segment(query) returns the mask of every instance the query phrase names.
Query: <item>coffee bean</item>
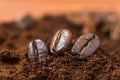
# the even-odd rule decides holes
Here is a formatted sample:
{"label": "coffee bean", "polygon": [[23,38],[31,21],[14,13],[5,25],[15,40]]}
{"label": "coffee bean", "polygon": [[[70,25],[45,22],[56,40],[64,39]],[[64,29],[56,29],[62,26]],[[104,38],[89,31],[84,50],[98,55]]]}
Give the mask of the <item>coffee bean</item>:
{"label": "coffee bean", "polygon": [[79,56],[79,58],[87,58],[85,57],[89,56],[95,52],[95,51],[98,47],[100,43],[100,41],[98,37],[96,35],[92,34],[87,34],[83,35],[76,41],[71,50],[71,53],[74,54],[78,54]]}
{"label": "coffee bean", "polygon": [[19,18],[16,22],[16,24],[17,28],[21,30],[26,29],[30,29],[34,21],[32,17],[31,16],[27,14],[28,15],[24,15]]}
{"label": "coffee bean", "polygon": [[116,40],[120,40],[120,25],[119,27],[120,23],[117,24],[117,25],[112,28],[111,27],[110,37],[111,39]]}
{"label": "coffee bean", "polygon": [[106,35],[111,36],[111,32],[114,30],[117,25],[119,20],[118,19],[118,15],[114,13],[108,13],[103,16],[103,21],[102,19],[103,26],[100,26],[101,29],[97,29],[101,31],[101,33],[102,33]]}
{"label": "coffee bean", "polygon": [[[65,19],[72,24],[76,25],[79,25],[79,28],[83,23],[84,21],[83,17],[84,19],[83,14],[85,13],[77,12],[76,13],[68,14],[65,16]],[[76,27],[76,26],[75,25],[75,27]],[[77,26],[77,27],[78,27],[78,26]]]}
{"label": "coffee bean", "polygon": [[51,42],[50,49],[51,53],[55,53],[66,49],[69,45],[71,41],[72,34],[69,30],[65,29],[57,31],[53,37]]}
{"label": "coffee bean", "polygon": [[44,61],[48,54],[48,51],[46,46],[43,41],[42,41],[38,39],[37,40],[30,42],[28,50],[28,58],[32,61]]}

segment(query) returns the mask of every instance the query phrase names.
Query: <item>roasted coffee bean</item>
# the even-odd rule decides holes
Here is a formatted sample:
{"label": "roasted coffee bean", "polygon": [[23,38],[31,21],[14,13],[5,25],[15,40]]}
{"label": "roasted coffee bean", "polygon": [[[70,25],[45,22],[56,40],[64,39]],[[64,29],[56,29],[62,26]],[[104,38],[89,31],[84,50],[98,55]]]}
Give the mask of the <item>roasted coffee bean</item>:
{"label": "roasted coffee bean", "polygon": [[[65,16],[66,20],[72,24],[77,25],[79,25],[80,28],[82,24],[83,26],[84,19],[83,15],[84,13],[77,12],[77,13],[68,14]],[[74,26],[77,27],[79,26]]]}
{"label": "roasted coffee bean", "polygon": [[53,37],[51,42],[50,49],[51,53],[55,53],[66,49],[69,45],[71,41],[72,34],[69,30],[65,29],[57,31]]}
{"label": "roasted coffee bean", "polygon": [[80,12],[82,13],[78,13],[70,14],[66,15],[66,19],[69,23],[71,25],[75,28],[83,31],[81,32],[85,34],[88,33],[92,33],[90,32],[94,33],[96,31],[96,27],[97,19],[96,21],[93,17],[93,15],[91,12],[91,16],[89,13]]}
{"label": "roasted coffee bean", "polygon": [[16,22],[16,24],[17,28],[21,30],[26,29],[30,29],[30,28],[34,21],[32,17],[29,15],[24,15],[20,17]]}
{"label": "roasted coffee bean", "polygon": [[46,46],[43,41],[42,41],[38,39],[37,40],[30,42],[28,52],[28,58],[32,61],[44,61],[46,58],[48,54],[48,51]]}
{"label": "roasted coffee bean", "polygon": [[104,15],[103,18],[102,23],[103,21],[103,26],[99,26],[102,28],[100,29],[103,34],[108,34],[106,35],[110,36],[111,32],[114,30],[117,25],[119,20],[118,19],[118,15],[114,13],[108,13]]}
{"label": "roasted coffee bean", "polygon": [[96,35],[92,34],[87,34],[83,35],[76,41],[71,50],[71,53],[74,54],[78,54],[79,58],[86,58],[86,57],[91,55],[91,54],[95,52],[95,51],[98,47],[100,43],[100,41],[98,37]]}
{"label": "roasted coffee bean", "polygon": [[117,25],[112,28],[111,27],[110,37],[111,39],[116,40],[120,40],[120,23],[117,24]]}

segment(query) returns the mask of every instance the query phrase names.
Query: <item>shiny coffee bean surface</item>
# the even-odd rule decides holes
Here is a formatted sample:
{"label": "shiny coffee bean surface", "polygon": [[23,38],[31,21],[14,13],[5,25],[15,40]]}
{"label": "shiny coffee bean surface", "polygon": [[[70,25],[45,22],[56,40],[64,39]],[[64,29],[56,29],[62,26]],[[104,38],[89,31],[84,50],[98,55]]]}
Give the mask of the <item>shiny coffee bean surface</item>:
{"label": "shiny coffee bean surface", "polygon": [[45,44],[42,40],[36,39],[38,40],[35,40],[31,42],[30,42],[28,50],[28,57],[30,60],[31,61],[44,61],[46,58],[48,54],[48,52],[47,48]]}
{"label": "shiny coffee bean surface", "polygon": [[98,47],[100,43],[100,41],[99,37],[95,36],[97,35],[91,34],[86,34],[81,36],[80,37],[77,41],[76,41],[71,50],[71,53],[74,54],[78,54],[78,57],[81,58],[87,58],[85,57],[89,56],[95,52]]}
{"label": "shiny coffee bean surface", "polygon": [[65,29],[61,29],[63,30],[58,30],[53,37],[50,45],[50,49],[51,53],[56,53],[60,51],[64,50],[68,47],[71,42],[72,34],[69,30]]}

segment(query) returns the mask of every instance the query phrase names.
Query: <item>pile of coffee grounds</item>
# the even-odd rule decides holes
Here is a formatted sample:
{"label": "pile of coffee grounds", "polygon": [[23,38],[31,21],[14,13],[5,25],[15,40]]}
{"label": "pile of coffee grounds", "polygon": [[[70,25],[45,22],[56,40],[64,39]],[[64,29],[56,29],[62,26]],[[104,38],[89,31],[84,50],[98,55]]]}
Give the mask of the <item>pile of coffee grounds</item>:
{"label": "pile of coffee grounds", "polygon": [[[94,54],[90,56],[85,59],[78,59],[75,55],[71,55],[70,51],[74,43],[82,34],[82,30],[83,29],[79,28],[76,29],[75,25],[71,25],[65,20],[63,15],[61,16],[46,16],[35,21],[31,27],[30,29],[24,29],[22,30],[18,29],[14,21],[0,24],[0,80],[120,80],[120,46],[119,48],[120,42],[118,41],[114,41],[109,38],[110,37],[105,36],[101,33],[95,33],[100,37],[101,41],[101,44]],[[51,54],[50,51],[46,61],[44,62],[29,62],[28,59],[27,55],[28,51],[27,52],[29,42],[34,40],[36,39],[40,39],[45,42],[46,45],[49,50],[51,39],[56,31],[60,29],[68,29],[72,32],[73,36],[71,44],[67,50],[57,54]]]}

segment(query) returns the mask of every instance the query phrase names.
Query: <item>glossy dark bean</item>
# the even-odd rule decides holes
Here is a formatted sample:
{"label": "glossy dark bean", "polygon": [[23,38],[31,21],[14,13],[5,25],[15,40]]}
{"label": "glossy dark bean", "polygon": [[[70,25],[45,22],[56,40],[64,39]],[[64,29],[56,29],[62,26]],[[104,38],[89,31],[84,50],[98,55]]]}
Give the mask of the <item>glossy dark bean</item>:
{"label": "glossy dark bean", "polygon": [[76,41],[71,50],[71,53],[74,54],[78,54],[79,56],[79,58],[85,58],[90,55],[93,54],[98,47],[100,43],[100,41],[98,37],[96,35],[92,34],[86,34],[81,36],[80,37],[77,41]]}
{"label": "glossy dark bean", "polygon": [[66,29],[61,30],[57,31],[53,37],[51,42],[50,49],[51,53],[55,53],[61,51],[61,50],[65,50],[69,45],[70,44],[72,35],[70,31]]}
{"label": "glossy dark bean", "polygon": [[37,40],[30,42],[28,50],[28,58],[32,61],[44,61],[48,54],[48,51],[46,46],[44,42],[38,39]]}

